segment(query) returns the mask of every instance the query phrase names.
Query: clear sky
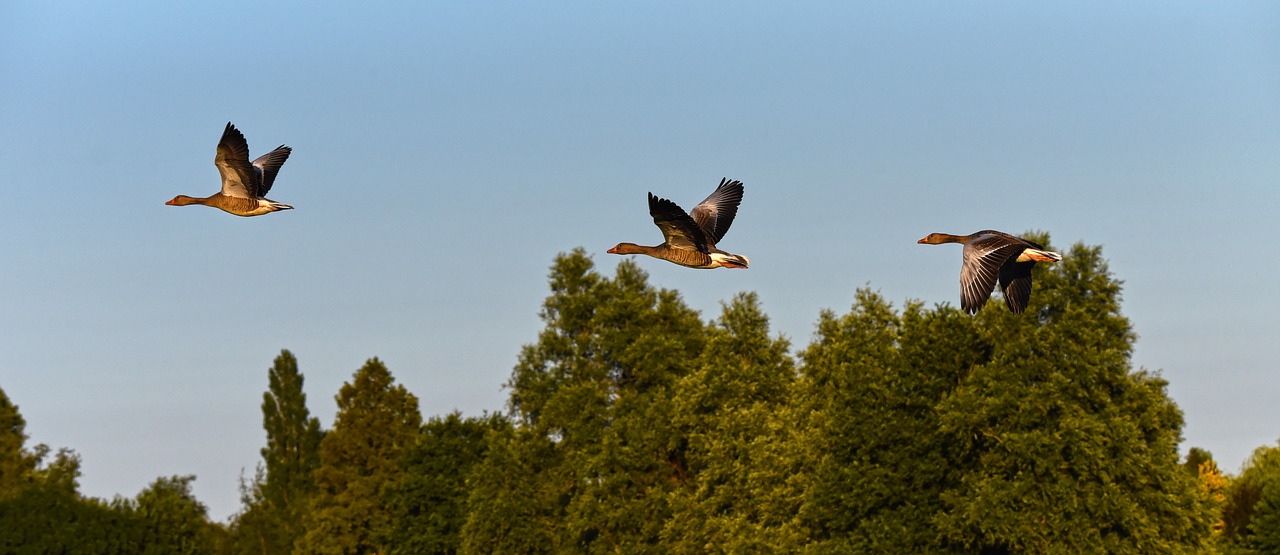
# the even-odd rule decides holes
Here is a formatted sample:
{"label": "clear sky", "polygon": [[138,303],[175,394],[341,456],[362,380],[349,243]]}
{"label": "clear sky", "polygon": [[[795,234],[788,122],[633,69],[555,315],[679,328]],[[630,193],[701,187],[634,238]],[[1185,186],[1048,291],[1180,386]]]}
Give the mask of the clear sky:
{"label": "clear sky", "polygon": [[[1280,227],[1280,4],[1273,2],[295,2],[72,2],[0,1],[0,384],[24,415],[31,441],[75,449],[83,458],[82,492],[92,496],[134,495],[159,475],[196,474],[195,493],[220,520],[237,510],[239,473],[251,474],[264,441],[260,405],[272,359],[285,347],[298,355],[312,412],[330,427],[338,389],[367,358],[378,356],[421,401],[423,415],[501,410],[519,347],[536,339],[548,268],[556,254],[582,245],[606,274],[623,258],[604,253],[617,242],[659,243],[644,197],[648,190],[690,208],[726,176],[745,182],[745,200],[721,248],[751,257],[750,270],[699,271],[641,258],[653,284],[676,289],[709,320],[736,291],[757,290],[775,329],[801,348],[809,343],[820,310],[848,311],[857,287],[870,286],[894,302],[958,303],[959,248],[916,245],[929,232],[1048,230],[1059,250],[1078,242],[1103,246],[1139,338],[1133,364],[1161,372],[1186,416],[1185,444],[1210,450],[1233,473],[1253,449],[1280,438],[1279,289],[1275,239]],[[270,196],[297,209],[246,219],[203,207],[165,207],[174,194],[205,196],[219,190],[214,148],[227,120],[245,132],[253,158],[282,143],[295,148]]]}

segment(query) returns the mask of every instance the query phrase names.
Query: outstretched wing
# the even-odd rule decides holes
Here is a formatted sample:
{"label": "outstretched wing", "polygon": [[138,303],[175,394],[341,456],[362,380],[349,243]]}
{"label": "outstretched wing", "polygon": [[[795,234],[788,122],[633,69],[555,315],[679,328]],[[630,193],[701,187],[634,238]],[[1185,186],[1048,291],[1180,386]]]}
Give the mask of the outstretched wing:
{"label": "outstretched wing", "polygon": [[258,191],[261,180],[259,173],[248,160],[249,151],[246,139],[229,121],[217,147],[215,163],[220,172],[222,180],[222,194],[239,198],[257,198],[261,196]]}
{"label": "outstretched wing", "polygon": [[706,237],[702,230],[694,220],[681,208],[670,200],[661,198],[649,193],[648,197],[650,213],[656,225],[662,230],[667,244],[673,247],[709,253]]}
{"label": "outstretched wing", "polygon": [[1022,251],[1026,246],[1019,239],[1003,234],[987,234],[983,233],[966,244],[962,253],[963,262],[961,276],[961,306],[967,313],[974,314],[984,306],[999,279],[1005,262]]}
{"label": "outstretched wing", "polygon": [[715,191],[699,204],[693,208],[690,215],[712,244],[718,243],[727,232],[734,219],[743,195],[743,185],[740,181],[723,178],[721,182]]}
{"label": "outstretched wing", "polygon": [[253,161],[252,165],[259,171],[261,184],[258,196],[264,196],[269,192],[280,169],[291,153],[291,148],[284,145],[283,144],[270,152],[261,156]]}
{"label": "outstretched wing", "polygon": [[1014,253],[1001,268],[999,278],[1000,286],[1004,296],[1006,304],[1012,314],[1020,314],[1028,307],[1032,286],[1032,272],[1035,262],[1016,262],[1014,257],[1018,254]]}

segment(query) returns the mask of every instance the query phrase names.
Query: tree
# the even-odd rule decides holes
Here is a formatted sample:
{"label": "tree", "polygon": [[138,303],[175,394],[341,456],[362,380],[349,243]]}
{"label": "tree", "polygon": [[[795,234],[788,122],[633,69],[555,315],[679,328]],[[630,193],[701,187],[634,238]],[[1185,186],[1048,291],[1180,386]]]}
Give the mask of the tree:
{"label": "tree", "polygon": [[464,550],[475,552],[497,551],[529,553],[571,551],[597,553],[618,551],[663,553],[658,539],[670,511],[666,495],[687,475],[685,456],[671,426],[672,389],[678,379],[690,372],[702,347],[704,327],[697,314],[684,305],[675,292],[650,288],[646,274],[628,259],[620,263],[612,280],[598,274],[582,249],[557,257],[550,274],[551,293],[540,312],[546,326],[535,345],[526,345],[507,385],[511,389],[509,409],[516,428],[508,433],[492,433],[488,459],[479,466],[472,492],[470,516],[463,533]]}
{"label": "tree", "polygon": [[0,499],[17,494],[30,478],[38,463],[38,457],[25,448],[27,437],[25,433],[25,422],[16,405],[12,403],[4,391],[0,388]]}
{"label": "tree", "polygon": [[1227,490],[1224,512],[1225,529],[1223,535],[1226,545],[1242,553],[1280,553],[1280,446],[1263,446],[1254,451],[1240,475],[1231,482]]}
{"label": "tree", "polygon": [[1226,495],[1230,480],[1222,473],[1209,451],[1193,446],[1189,451],[1183,466],[1190,476],[1194,476],[1196,480],[1196,490],[1201,502],[1210,508],[1215,517],[1211,525],[1212,534],[1215,539],[1220,539],[1225,527],[1223,512],[1226,502]]}
{"label": "tree", "polygon": [[344,554],[387,552],[386,540],[391,534],[392,511],[380,493],[385,486],[396,481],[402,471],[398,464],[399,459],[417,440],[421,421],[417,398],[400,385],[396,385],[390,371],[376,358],[372,358],[356,373],[351,382],[344,384],[337,396],[338,412],[333,429],[326,434],[320,444],[320,465],[314,473],[318,489],[311,499],[305,534],[294,547],[303,553]]}
{"label": "tree", "polygon": [[303,535],[302,518],[309,498],[316,489],[314,473],[319,464],[319,446],[323,436],[318,419],[310,416],[303,390],[304,376],[299,372],[296,358],[287,350],[282,350],[268,373],[268,391],[263,394],[263,424],[267,437],[267,445],[260,450],[266,470],[258,474],[252,484],[243,486],[242,500],[246,509],[236,518],[235,541],[239,553],[285,554],[292,552],[294,542]]}
{"label": "tree", "polygon": [[[972,548],[1018,551],[1103,551],[1115,553],[1177,552],[1204,549],[1213,514],[1197,497],[1194,479],[1178,467],[1177,445],[1181,438],[1182,414],[1165,392],[1166,381],[1145,371],[1131,371],[1130,360],[1134,335],[1129,321],[1119,313],[1121,284],[1110,276],[1100,248],[1076,244],[1059,264],[1036,266],[1036,290],[1027,313],[1016,317],[992,303],[977,316],[983,343],[991,346],[990,360],[974,367],[941,405],[941,431],[962,456],[953,461],[963,474],[941,494],[947,509],[934,520],[947,540]],[[1047,235],[1031,238],[1048,245]]]}
{"label": "tree", "polygon": [[65,553],[135,553],[136,545],[131,521],[96,500],[82,498],[77,491],[80,472],[80,457],[68,449],[61,449],[50,459],[50,448],[42,443],[30,449],[26,448],[25,421],[4,392],[0,389],[0,552],[16,554]]}
{"label": "tree", "polygon": [[[799,514],[815,539],[813,552],[1188,552],[1206,548],[1213,509],[1198,498],[1195,477],[1179,468],[1177,450],[1183,418],[1158,377],[1129,367],[1134,334],[1119,310],[1120,283],[1110,277],[1099,248],[1075,245],[1060,264],[1036,266],[1032,305],[1021,317],[992,302],[972,319],[945,305],[931,311],[911,302],[900,316],[880,296],[861,290],[852,312],[840,318],[824,312],[816,341],[806,350],[795,402],[803,436],[805,501]],[[1047,245],[1047,236],[1031,237]]]}
{"label": "tree", "polygon": [[50,448],[41,444],[29,450],[25,448],[25,422],[5,393],[0,389],[0,485],[0,553],[17,555],[55,553],[68,555],[143,554],[173,554],[180,555],[221,553],[226,547],[226,532],[223,527],[208,520],[206,507],[196,500],[189,489],[194,476],[159,478],[133,500],[118,498],[109,503],[79,495],[80,457],[68,449],[61,449],[50,458]]}
{"label": "tree", "polygon": [[663,528],[662,539],[670,553],[770,553],[795,552],[804,540],[794,518],[799,504],[799,493],[790,482],[799,470],[792,447],[794,428],[786,411],[795,374],[787,339],[769,337],[768,319],[762,312],[756,294],[741,293],[723,307],[722,315],[710,330],[695,371],[676,382],[672,419],[686,455],[684,475],[669,497],[673,512]]}
{"label": "tree", "polygon": [[948,306],[929,311],[912,302],[900,316],[883,297],[867,289],[859,289],[850,313],[840,317],[826,310],[820,317],[816,340],[802,352],[801,376],[794,390],[791,411],[796,422],[805,501],[798,512],[815,543],[809,548],[818,553],[863,552],[942,552],[956,549],[937,533],[933,518],[943,511],[942,491],[957,480],[955,447],[939,430],[942,416],[939,405],[975,365],[985,360],[989,346],[978,337],[974,319]]}
{"label": "tree", "polygon": [[96,499],[80,497],[76,492],[60,487],[38,483],[0,501],[0,553],[15,555],[36,555],[49,553],[95,555],[132,555],[142,552],[142,526],[130,508],[105,503]]}
{"label": "tree", "polygon": [[254,476],[251,480],[245,478],[242,471],[239,486],[242,509],[233,516],[230,525],[230,553],[237,555],[268,555],[271,549],[286,549],[285,553],[292,549],[292,545],[282,546],[277,526],[264,498],[261,488],[266,481],[265,471],[262,465],[257,464]]}
{"label": "tree", "polygon": [[141,527],[139,554],[144,555],[200,555],[217,553],[223,540],[223,531],[219,526],[210,522],[207,517],[207,508],[195,498],[189,488],[196,476],[160,477],[137,495],[136,500],[116,505],[121,509],[131,513]]}
{"label": "tree", "polygon": [[476,418],[464,418],[455,411],[443,418],[433,417],[423,426],[417,442],[402,455],[400,462],[402,473],[400,479],[387,485],[383,493],[394,514],[389,540],[390,552],[408,555],[455,554],[461,550],[461,530],[467,518],[468,480],[477,465],[486,455],[486,434],[508,430],[511,424],[498,415]]}

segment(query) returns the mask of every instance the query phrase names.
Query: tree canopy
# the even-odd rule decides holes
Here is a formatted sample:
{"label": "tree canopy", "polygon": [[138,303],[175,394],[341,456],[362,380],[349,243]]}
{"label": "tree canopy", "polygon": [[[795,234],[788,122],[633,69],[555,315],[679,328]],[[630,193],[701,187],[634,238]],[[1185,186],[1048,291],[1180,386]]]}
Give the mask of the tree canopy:
{"label": "tree canopy", "polygon": [[[79,458],[73,451],[26,445],[25,420],[0,390],[0,551],[16,553],[690,553],[1268,553],[1280,550],[1280,447],[1261,447],[1238,478],[1223,474],[1208,452],[1193,448],[1183,460],[1178,454],[1183,418],[1159,375],[1131,365],[1135,330],[1121,311],[1122,283],[1110,273],[1100,247],[1075,244],[1059,263],[1036,265],[1031,303],[1020,316],[993,301],[972,317],[952,306],[907,301],[900,309],[871,288],[857,289],[847,312],[822,311],[810,342],[793,351],[792,340],[772,333],[762,302],[754,292],[733,295],[710,321],[688,307],[676,291],[653,286],[639,264],[625,259],[606,277],[582,249],[557,256],[551,268],[540,333],[521,349],[509,380],[506,412],[470,418],[454,412],[422,420],[417,400],[377,357],[368,360],[337,393],[337,417],[328,431],[309,413],[297,358],[283,350],[268,371],[262,409],[267,441],[254,476],[243,483],[244,509],[226,526],[209,521],[205,507],[191,495],[192,476],[161,477],[132,499],[95,500],[78,494]],[[1049,246],[1047,234],[1030,234],[1031,239]]]}

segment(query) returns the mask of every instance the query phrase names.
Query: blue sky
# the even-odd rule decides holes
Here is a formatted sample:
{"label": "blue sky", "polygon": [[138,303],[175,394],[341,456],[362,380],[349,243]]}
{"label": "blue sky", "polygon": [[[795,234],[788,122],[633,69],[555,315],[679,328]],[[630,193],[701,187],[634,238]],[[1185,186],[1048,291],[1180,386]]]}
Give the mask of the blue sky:
{"label": "blue sky", "polygon": [[[1186,417],[1184,448],[1201,445],[1234,473],[1252,450],[1280,438],[1280,367],[1271,350],[1280,332],[1275,238],[1280,230],[1280,5],[1271,2],[551,3],[470,2],[336,3],[34,2],[0,2],[0,258],[0,384],[26,417],[31,441],[72,448],[83,456],[82,492],[93,496],[133,495],[157,476],[195,473],[195,492],[219,520],[237,510],[237,478],[252,471],[264,440],[259,406],[271,360],[285,347],[298,355],[313,413],[331,426],[338,387],[369,357],[378,356],[421,401],[423,415],[501,410],[519,347],[536,339],[548,268],[555,254],[582,245],[608,273],[622,259],[604,252],[618,242],[658,243],[644,200],[647,190],[691,208],[725,176],[745,182],[743,205],[721,248],[751,257],[751,270],[697,271],[640,259],[655,285],[681,290],[685,301],[711,319],[736,291],[757,290],[776,331],[805,346],[821,309],[848,310],[856,287],[869,286],[895,302],[958,303],[959,249],[915,245],[928,232],[1047,230],[1059,249],[1076,242],[1102,246],[1114,274],[1125,283],[1124,308],[1139,336],[1133,364],[1162,372]],[[244,131],[254,157],[282,143],[295,148],[270,196],[298,209],[245,220],[208,208],[163,206],[177,193],[203,197],[219,189],[213,149],[227,120]]]}

